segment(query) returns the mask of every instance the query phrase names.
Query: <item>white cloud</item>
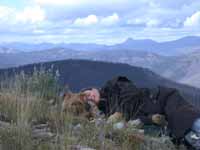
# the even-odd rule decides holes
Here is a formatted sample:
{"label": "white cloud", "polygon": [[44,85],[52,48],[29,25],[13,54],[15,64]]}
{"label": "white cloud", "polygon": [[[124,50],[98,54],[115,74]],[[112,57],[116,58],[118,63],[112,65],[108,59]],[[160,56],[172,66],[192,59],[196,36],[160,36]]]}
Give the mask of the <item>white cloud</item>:
{"label": "white cloud", "polygon": [[45,17],[45,12],[41,7],[37,6],[33,7],[25,7],[23,11],[22,12],[18,12],[16,15],[16,21],[18,21],[24,23],[35,23],[44,21]]}
{"label": "white cloud", "polygon": [[130,25],[135,25],[144,24],[144,23],[143,19],[137,18],[132,19],[127,20],[127,22],[126,23]]}
{"label": "white cloud", "polygon": [[106,17],[101,19],[101,24],[104,25],[112,25],[118,22],[119,21],[119,17],[118,14],[114,13],[113,15],[109,16]]}
{"label": "white cloud", "polygon": [[145,18],[140,17],[142,18],[137,18],[131,19],[127,21],[127,24],[131,25],[135,25],[142,26],[142,25],[146,27],[158,27],[160,25],[160,21],[157,19],[149,18],[143,17]]}
{"label": "white cloud", "polygon": [[6,6],[4,6],[0,5],[0,31],[1,35],[3,34],[7,34],[11,36],[15,36],[16,34],[25,35],[29,34],[30,35],[33,33],[38,33],[42,30],[40,29],[45,27],[41,26],[46,23],[45,16],[45,12],[38,6],[30,7],[26,7],[23,9],[22,10]]}
{"label": "white cloud", "polygon": [[119,16],[115,13],[109,16],[103,17],[94,15],[90,15],[84,18],[78,18],[74,21],[74,25],[77,26],[86,26],[95,25],[110,26],[116,24],[119,20]]}
{"label": "white cloud", "polygon": [[0,24],[3,24],[5,26],[9,24],[12,24],[14,20],[13,17],[15,13],[15,9],[13,8],[12,8],[5,6],[1,6],[0,4]]}
{"label": "white cloud", "polygon": [[5,6],[0,6],[0,19],[6,18],[14,11],[10,8]]}
{"label": "white cloud", "polygon": [[128,12],[130,10],[135,10],[135,8],[142,2],[133,2],[129,0],[99,0],[101,1],[95,0],[32,0],[36,3],[34,4],[41,6],[48,13],[47,17],[51,20],[56,20],[56,21],[60,20],[71,19],[73,20],[77,18],[83,18],[92,14],[96,15],[97,16],[107,16],[111,14],[115,13],[119,14]]}
{"label": "white cloud", "polygon": [[97,24],[99,20],[98,19],[96,15],[90,15],[85,18],[79,18],[74,21],[74,25],[77,26],[87,26]]}
{"label": "white cloud", "polygon": [[20,25],[22,23],[35,23],[44,21],[45,17],[45,11],[39,6],[30,7],[26,7],[22,10],[17,10],[17,9],[5,6],[1,6],[0,4],[0,18],[1,24],[6,23],[9,25],[16,25],[16,24]]}
{"label": "white cloud", "polygon": [[89,0],[35,0],[36,3],[42,5],[79,5],[77,4],[81,5],[80,4],[89,2]]}
{"label": "white cloud", "polygon": [[146,26],[149,27],[155,27],[159,26],[160,22],[159,20],[155,19],[150,19],[146,22]]}
{"label": "white cloud", "polygon": [[45,32],[45,31],[40,29],[37,29],[33,30],[33,33],[36,34],[44,34]]}
{"label": "white cloud", "polygon": [[[27,36],[31,38],[40,39],[38,36],[43,37],[43,40],[48,42],[48,40],[54,41],[66,41],[70,40],[71,42],[92,41],[97,41],[107,42],[107,39],[113,40],[113,37],[123,39],[128,37],[143,38],[149,37],[158,39],[163,38],[170,38],[169,33],[174,39],[176,36],[195,35],[200,34],[200,29],[191,27],[200,25],[200,10],[199,12],[200,5],[200,1],[188,0],[177,0],[175,5],[173,0],[162,1],[156,0],[99,0],[101,1],[93,0],[28,0],[27,4],[21,4],[19,1],[19,7],[15,8],[11,8],[8,6],[2,6],[0,1],[0,32],[1,36],[6,35],[8,40],[13,39],[23,39],[29,41],[28,39],[23,37]],[[168,28],[171,30],[163,30],[163,28]],[[190,28],[184,28],[183,25],[189,27]],[[0,38],[4,40],[4,37]]]}
{"label": "white cloud", "polygon": [[91,0],[34,0],[35,3],[41,5],[58,5],[56,6],[62,5],[60,6],[64,5],[67,6],[82,5],[89,5],[87,4],[94,5],[100,5],[121,4],[126,3],[131,1],[127,0],[103,0],[99,1]]}
{"label": "white cloud", "polygon": [[187,17],[187,18],[184,22],[184,26],[187,27],[198,27],[199,26],[200,28],[200,11],[198,11],[191,16],[192,17]]}

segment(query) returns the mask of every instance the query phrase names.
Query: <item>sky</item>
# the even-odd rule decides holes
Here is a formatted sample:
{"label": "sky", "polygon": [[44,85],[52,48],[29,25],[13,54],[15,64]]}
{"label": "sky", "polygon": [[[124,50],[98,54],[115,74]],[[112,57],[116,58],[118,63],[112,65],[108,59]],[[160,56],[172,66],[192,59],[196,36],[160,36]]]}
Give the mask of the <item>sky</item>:
{"label": "sky", "polygon": [[56,43],[87,43],[112,44],[122,42],[128,38],[139,39],[151,39],[159,42],[172,40],[187,36],[200,36],[200,0],[120,0],[0,0],[0,43],[7,42],[14,42],[37,43],[47,42]]}

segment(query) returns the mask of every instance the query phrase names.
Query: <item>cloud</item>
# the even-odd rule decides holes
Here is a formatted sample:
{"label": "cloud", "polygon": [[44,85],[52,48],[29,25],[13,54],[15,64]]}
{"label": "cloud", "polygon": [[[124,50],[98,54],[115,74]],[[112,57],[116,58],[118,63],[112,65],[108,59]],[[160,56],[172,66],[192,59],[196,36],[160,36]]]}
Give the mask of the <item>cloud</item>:
{"label": "cloud", "polygon": [[[199,15],[200,1],[188,0],[176,0],[176,4],[173,0],[162,1],[158,0],[104,0],[99,1],[95,0],[31,0],[25,4],[15,8],[15,5],[9,6],[3,5],[0,1],[0,32],[2,40],[6,39],[8,40],[15,39],[17,40],[36,41],[32,39],[42,39],[38,42],[46,41],[67,42],[91,42],[95,41],[104,43],[107,42],[112,42],[123,41],[126,37],[141,38],[151,38],[160,40],[169,38],[171,39],[177,37],[189,35],[193,34],[198,36],[200,33],[200,29],[196,28],[194,31],[194,26],[199,26]],[[12,0],[15,1],[19,1],[19,6],[21,0]]]}
{"label": "cloud", "polygon": [[14,8],[9,7],[0,5],[0,24],[5,25],[5,24],[9,26],[17,26],[13,28],[15,28],[19,25],[26,24],[28,23],[35,24],[39,22],[43,22],[45,19],[46,15],[44,10],[39,6],[26,7],[22,10],[18,10]]}
{"label": "cloud", "polygon": [[184,26],[187,27],[200,27],[200,11],[195,12],[192,16],[186,18],[186,20],[184,22]]}
{"label": "cloud", "polygon": [[90,0],[35,0],[35,3],[41,5],[50,5],[48,6],[53,5],[55,6],[56,4],[57,6],[62,5],[68,6],[79,5],[91,2]]}
{"label": "cloud", "polygon": [[60,20],[71,19],[73,20],[77,18],[83,18],[92,14],[96,15],[97,16],[107,16],[111,14],[116,13],[121,15],[122,13],[126,13],[130,10],[136,9],[136,8],[142,6],[139,4],[144,2],[138,1],[140,2],[134,1],[135,2],[128,0],[103,0],[99,1],[93,0],[35,0],[36,5],[38,5],[42,7],[47,12],[49,20]]}
{"label": "cloud", "polygon": [[86,26],[93,25],[98,23],[98,19],[96,15],[90,15],[85,18],[78,18],[74,21],[74,25],[77,26]]}
{"label": "cloud", "polygon": [[106,6],[105,5],[117,4],[121,3],[120,4],[124,3],[125,4],[128,2],[130,2],[130,0],[108,0],[110,1],[106,0],[97,1],[91,0],[34,0],[35,3],[41,5],[45,6],[46,5],[50,6],[51,5],[58,5],[56,6],[62,5],[69,6],[82,5],[86,5],[90,4],[91,5],[102,5]]}
{"label": "cloud", "polygon": [[114,13],[112,15],[103,17],[102,16],[90,15],[84,18],[78,18],[74,21],[74,25],[77,26],[81,27],[94,25],[103,26],[110,26],[116,24],[119,20],[119,18],[118,14]]}
{"label": "cloud", "polygon": [[[86,16],[95,15],[99,19],[109,16],[115,18],[108,18],[108,22],[105,18],[105,21],[100,21],[97,23],[105,24],[116,25],[117,19],[120,24],[126,24],[128,20],[132,20],[135,18],[141,18],[145,19],[145,22],[137,23],[132,25],[144,27],[170,27],[175,28],[179,27],[184,20],[190,9],[186,8],[189,7],[196,8],[200,2],[195,2],[191,0],[186,1],[182,0],[177,0],[175,5],[173,0],[164,1],[156,0],[140,0],[136,1],[132,0],[103,0],[99,1],[91,0],[34,0],[36,4],[41,6],[46,12],[48,14],[47,17],[49,20],[59,22],[57,21],[69,20],[82,19],[88,17]],[[113,16],[109,14],[118,14]],[[109,21],[113,19],[116,21]],[[120,20],[118,19],[120,15]]]}
{"label": "cloud", "polygon": [[[12,38],[18,36],[22,36],[22,37],[26,35],[33,36],[36,34],[41,34],[42,32],[40,31],[44,30],[45,32],[46,28],[46,27],[43,26],[46,25],[48,21],[45,20],[45,11],[41,8],[39,6],[35,6],[29,7],[27,6],[22,9],[18,9],[2,5],[0,5],[0,33],[3,40],[5,39],[9,40],[8,36],[10,39],[14,39]],[[6,36],[7,38],[4,37]]]}
{"label": "cloud", "polygon": [[0,6],[0,19],[4,19],[8,17],[13,10],[11,8],[4,6]]}
{"label": "cloud", "polygon": [[128,25],[138,26],[151,27],[159,27],[160,23],[160,20],[151,18],[137,18],[129,20],[127,22]]}
{"label": "cloud", "polygon": [[116,24],[120,19],[119,18],[118,14],[117,13],[113,13],[113,15],[109,16],[106,17],[101,19],[101,23],[102,25],[106,25],[107,26]]}
{"label": "cloud", "polygon": [[13,17],[15,10],[12,8],[8,8],[10,7],[0,5],[0,24],[5,24],[3,25],[8,24],[12,22],[13,22]]}
{"label": "cloud", "polygon": [[32,7],[25,7],[23,11],[22,12],[18,12],[16,15],[16,21],[18,21],[24,23],[34,23],[41,22],[45,20],[45,11],[40,8],[42,7],[36,6]]}
{"label": "cloud", "polygon": [[160,23],[159,20],[155,19],[151,19],[147,21],[146,24],[147,27],[155,27],[159,26]]}

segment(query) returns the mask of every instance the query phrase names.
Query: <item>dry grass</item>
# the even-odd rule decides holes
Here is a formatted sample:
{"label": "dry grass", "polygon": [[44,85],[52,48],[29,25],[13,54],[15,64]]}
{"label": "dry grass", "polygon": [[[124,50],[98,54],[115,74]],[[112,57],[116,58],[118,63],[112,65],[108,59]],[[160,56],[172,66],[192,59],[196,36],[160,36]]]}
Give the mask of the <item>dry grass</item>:
{"label": "dry grass", "polygon": [[[151,137],[145,136],[142,141],[134,137],[135,133],[129,129],[125,129],[120,131],[113,130],[112,125],[108,125],[103,123],[96,124],[82,118],[78,118],[62,114],[61,109],[61,104],[62,100],[59,96],[59,87],[57,83],[57,78],[53,76],[51,72],[39,71],[35,71],[32,76],[28,76],[22,73],[14,78],[1,83],[0,92],[0,119],[7,122],[11,125],[7,127],[0,127],[0,150],[63,150],[72,149],[72,147],[76,145],[84,146],[100,150],[138,150],[168,150],[175,149],[169,139],[162,140],[161,138]],[[50,132],[54,134],[53,138],[45,140],[37,139],[33,138],[32,127],[37,124],[48,124]]]}

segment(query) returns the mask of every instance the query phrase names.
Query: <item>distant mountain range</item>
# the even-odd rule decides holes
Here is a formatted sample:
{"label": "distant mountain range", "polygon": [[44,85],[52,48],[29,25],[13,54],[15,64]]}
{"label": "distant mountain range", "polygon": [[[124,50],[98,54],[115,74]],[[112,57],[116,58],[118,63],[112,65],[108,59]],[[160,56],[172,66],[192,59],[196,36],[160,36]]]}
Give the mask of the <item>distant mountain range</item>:
{"label": "distant mountain range", "polygon": [[73,59],[97,60],[107,62],[124,63],[129,64],[133,66],[137,66],[147,68],[153,71],[162,76],[170,79],[177,82],[187,84],[193,86],[200,87],[200,73],[199,69],[200,63],[200,51],[194,52],[186,55],[174,56],[162,56],[154,53],[141,51],[124,50],[94,51],[83,51],[63,49],[59,49],[55,48],[55,49],[46,50],[33,52],[29,52],[6,54],[0,54],[0,68],[5,68],[29,64],[40,62],[45,62],[58,60]]}
{"label": "distant mountain range", "polygon": [[70,88],[74,91],[78,91],[83,88],[92,86],[96,87],[100,87],[108,80],[116,76],[121,75],[126,76],[130,79],[139,87],[146,87],[150,88],[155,87],[159,85],[163,86],[176,88],[179,89],[186,99],[192,101],[192,103],[200,105],[199,99],[200,97],[200,90],[192,87],[181,84],[176,83],[166,79],[156,74],[149,70],[138,67],[134,67],[126,64],[122,64],[118,63],[118,64],[102,62],[97,61],[75,60],[66,60],[62,61],[51,62],[40,64],[35,64],[23,66],[17,68],[3,69],[0,70],[0,80],[4,80],[4,77],[10,77],[19,72],[23,70],[26,74],[27,73],[31,74],[37,68],[41,68],[41,64],[45,69],[53,68],[53,72],[59,71],[59,82],[62,86],[68,84]]}
{"label": "distant mountain range", "polygon": [[[69,59],[76,59],[95,60],[108,62],[123,63],[129,64],[133,66],[137,66],[147,68],[164,77],[177,82],[186,84],[197,87],[200,87],[200,73],[199,69],[200,63],[200,48],[197,46],[200,45],[200,37],[186,37],[175,41],[159,43],[151,40],[139,40],[127,39],[124,43],[111,46],[92,44],[52,44],[48,43],[38,44],[24,44],[16,43],[8,44],[7,47],[0,48],[0,68],[6,68],[35,63]],[[169,54],[163,55],[157,54],[165,52]],[[165,56],[170,54],[172,54],[173,51],[174,56]],[[154,50],[152,47],[156,47],[160,47]],[[14,48],[20,49],[15,52]],[[164,48],[166,49],[169,48],[169,51],[165,51]],[[159,51],[159,48],[162,49],[163,47],[163,51]],[[62,47],[71,47],[69,48],[61,48]],[[143,50],[136,50],[141,48]],[[29,52],[23,52],[25,51],[31,51]],[[60,48],[56,48],[59,46]]]}
{"label": "distant mountain range", "polygon": [[200,37],[196,36],[189,36],[177,40],[164,42],[158,42],[148,39],[139,40],[135,40],[131,38],[129,38],[125,41],[123,43],[112,45],[105,45],[89,43],[85,44],[77,43],[68,43],[70,44],[64,43],[57,43],[59,44],[47,43],[34,44],[20,43],[15,42],[13,43],[4,43],[0,44],[0,53],[15,53],[26,52],[39,51],[49,49],[61,48],[77,50],[91,51],[102,50],[107,50],[105,51],[112,50],[122,50],[120,49],[128,50],[145,51],[152,52],[158,54],[167,56],[183,54],[195,51],[195,50],[200,48]]}

